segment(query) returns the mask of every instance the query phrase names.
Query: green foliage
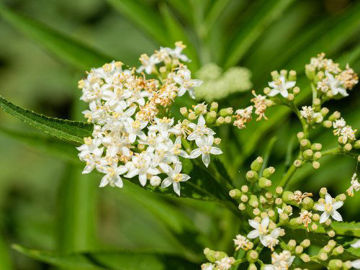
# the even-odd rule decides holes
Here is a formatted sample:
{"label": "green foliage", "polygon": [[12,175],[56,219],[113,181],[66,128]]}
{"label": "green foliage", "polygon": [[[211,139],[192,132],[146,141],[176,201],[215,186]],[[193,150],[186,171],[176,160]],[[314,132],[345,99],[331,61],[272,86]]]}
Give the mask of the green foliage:
{"label": "green foliage", "polygon": [[3,18],[32,39],[36,40],[39,44],[63,60],[80,69],[89,69],[101,65],[105,62],[109,62],[111,58],[97,51],[89,46],[84,44],[81,42],[71,38],[41,23],[12,11],[4,7],[3,4],[0,4],[0,16]]}
{"label": "green foliage", "polygon": [[171,255],[166,255],[147,252],[137,252],[119,251],[113,252],[81,253],[66,255],[65,256],[50,252],[27,249],[18,245],[14,245],[13,248],[19,252],[34,259],[44,262],[54,266],[65,268],[70,268],[80,270],[99,270],[103,269],[114,270],[146,270],[150,269],[159,270],[164,270],[171,269],[178,270],[197,269],[197,266],[179,257]]}
{"label": "green foliage", "polygon": [[49,135],[59,138],[59,139],[75,143],[82,143],[84,137],[91,135],[92,125],[86,123],[67,120],[52,118],[27,110],[21,108],[13,104],[0,96],[0,108],[4,111],[10,114],[14,117]]}

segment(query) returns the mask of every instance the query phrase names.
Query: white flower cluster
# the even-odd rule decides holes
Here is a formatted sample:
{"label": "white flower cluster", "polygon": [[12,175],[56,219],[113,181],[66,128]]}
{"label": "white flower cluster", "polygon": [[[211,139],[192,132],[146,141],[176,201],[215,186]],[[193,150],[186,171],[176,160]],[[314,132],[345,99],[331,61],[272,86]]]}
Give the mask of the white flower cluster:
{"label": "white flower cluster", "polygon": [[333,122],[333,124],[334,132],[333,130],[334,135],[339,136],[339,142],[342,142],[340,143],[345,144],[350,141],[351,142],[355,141],[356,139],[356,134],[357,130],[356,129],[354,130],[351,126],[346,124],[345,120],[342,118],[339,119]]}
{"label": "white flower cluster", "polygon": [[325,54],[321,52],[317,57],[311,58],[310,64],[306,66],[307,74],[313,74],[309,76],[314,77],[316,84],[316,88],[320,93],[324,94],[328,97],[339,96],[348,96],[347,90],[351,90],[358,81],[358,77],[351,68],[347,65],[344,71],[340,68],[338,63],[333,62],[333,60],[325,58]]}
{"label": "white flower cluster", "polygon": [[309,123],[315,122],[316,123],[320,123],[323,121],[323,117],[321,113],[319,112],[315,112],[312,106],[303,106],[300,112],[301,117],[303,118]]}
{"label": "white flower cluster", "polygon": [[356,192],[360,190],[360,185],[357,174],[355,173],[354,173],[351,180],[350,185],[350,186],[347,190],[348,195],[352,197],[353,195],[354,197],[354,191],[356,191]]}
{"label": "white flower cluster", "polygon": [[341,215],[337,210],[343,206],[344,202],[342,201],[337,201],[332,198],[330,194],[326,193],[325,195],[325,199],[321,199],[321,202],[319,199],[319,203],[315,204],[314,209],[323,212],[320,217],[320,223],[325,223],[331,216],[334,220],[338,221],[342,221],[343,220]]}
{"label": "white flower cluster", "polygon": [[280,270],[289,269],[293,262],[295,258],[295,256],[292,256],[290,252],[291,251],[285,250],[280,253],[279,254],[275,252],[271,254],[272,264],[270,265],[266,265],[264,266],[264,270]]}
{"label": "white flower cluster", "polygon": [[[180,195],[180,183],[188,180],[190,176],[182,173],[182,158],[198,158],[201,154],[204,164],[208,167],[211,153],[217,155],[222,153],[220,149],[213,146],[215,132],[206,126],[203,116],[199,115],[197,124],[186,121],[175,123],[174,118],[167,118],[169,107],[177,96],[181,96],[186,92],[193,93],[193,88],[201,84],[201,81],[191,79],[191,72],[179,61],[188,61],[187,57],[181,53],[184,46],[180,43],[176,43],[175,49],[162,48],[151,56],[142,55],[140,59],[143,64],[137,69],[124,69],[122,62],[113,62],[91,70],[86,79],[80,81],[79,85],[83,93],[81,99],[89,104],[89,109],[83,112],[88,121],[94,124],[92,136],[84,139],[84,144],[78,148],[80,159],[87,163],[83,173],[89,173],[95,169],[104,174],[100,184],[101,188],[107,185],[123,187],[122,177],[131,178],[137,176],[141,185],[145,186],[149,180],[151,185],[165,188],[172,185],[176,194]],[[189,154],[182,148],[182,139],[187,140],[190,145],[194,140],[198,148],[192,150],[188,149]],[[150,74],[157,75],[159,79],[147,79],[142,71]]]}

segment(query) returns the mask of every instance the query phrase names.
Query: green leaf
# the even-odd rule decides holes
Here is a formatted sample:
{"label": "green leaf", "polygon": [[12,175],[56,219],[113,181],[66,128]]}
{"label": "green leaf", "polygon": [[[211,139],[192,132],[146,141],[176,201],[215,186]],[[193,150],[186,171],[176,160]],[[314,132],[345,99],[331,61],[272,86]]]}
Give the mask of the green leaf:
{"label": "green leaf", "polygon": [[237,64],[242,58],[250,48],[252,45],[261,35],[271,23],[281,16],[282,12],[294,1],[292,0],[266,0],[264,1],[259,1],[251,14],[249,14],[249,19],[245,20],[246,24],[240,26],[239,32],[237,33],[228,50],[228,55],[225,59],[225,68],[228,68]]}
{"label": "green leaf", "polygon": [[135,23],[142,30],[147,33],[151,36],[158,42],[162,45],[169,45],[169,40],[166,34],[166,28],[156,12],[143,1],[137,0],[108,0],[109,3],[122,14],[127,17]]}
{"label": "green leaf", "polygon": [[333,228],[337,235],[349,236],[353,237],[360,238],[360,222],[333,222],[331,226]]}
{"label": "green leaf", "polygon": [[58,250],[62,253],[68,254],[75,252],[83,252],[91,250],[94,250],[97,244],[96,237],[96,210],[97,200],[98,180],[96,174],[86,175],[82,175],[82,170],[79,166],[75,166],[72,164],[67,164],[66,170],[61,180],[58,196],[58,208],[57,223]]}
{"label": "green leaf", "polygon": [[164,21],[167,29],[168,35],[173,43],[177,41],[183,41],[187,47],[184,52],[188,55],[191,60],[191,62],[187,64],[192,70],[196,70],[199,66],[197,52],[193,45],[192,46],[193,42],[190,41],[188,35],[185,30],[184,28],[178,21],[166,4],[161,4],[160,7],[160,11]]}
{"label": "green leaf", "polygon": [[39,150],[52,155],[66,161],[78,164],[80,164],[77,154],[78,154],[73,144],[70,144],[60,140],[41,134],[29,132],[29,131],[25,132],[4,127],[0,126],[0,133],[10,138],[23,143],[31,147],[33,147]]}
{"label": "green leaf", "polygon": [[60,119],[56,118],[52,118],[24,109],[13,104],[0,96],[0,108],[4,111],[10,114],[16,118],[38,129],[47,134],[58,138],[64,140],[75,143],[82,143],[84,137],[90,136],[92,131],[92,125],[86,123]]}
{"label": "green leaf", "polygon": [[29,37],[37,42],[59,58],[81,70],[103,65],[104,63],[112,60],[113,59],[99,52],[85,44],[72,38],[49,27],[48,26],[37,21],[19,14],[7,8],[2,4],[0,4],[0,16],[4,18],[9,23]]}
{"label": "green leaf", "polygon": [[13,269],[11,261],[9,254],[9,252],[8,248],[6,244],[0,236],[0,257],[1,269],[4,270],[9,270]]}
{"label": "green leaf", "polygon": [[185,260],[183,258],[172,255],[165,255],[148,252],[134,252],[122,251],[114,252],[82,253],[77,253],[63,256],[52,252],[33,250],[22,247],[18,245],[13,245],[14,249],[27,256],[34,259],[57,267],[70,268],[81,270],[148,270],[165,270],[169,269],[174,270],[197,269],[198,266]]}

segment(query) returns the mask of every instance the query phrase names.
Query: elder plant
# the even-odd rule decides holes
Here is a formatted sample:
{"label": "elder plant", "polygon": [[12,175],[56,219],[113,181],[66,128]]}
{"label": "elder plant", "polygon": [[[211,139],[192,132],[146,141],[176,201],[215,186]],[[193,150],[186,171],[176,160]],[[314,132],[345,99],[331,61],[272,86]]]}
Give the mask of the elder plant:
{"label": "elder plant", "polygon": [[[83,94],[81,99],[89,104],[89,109],[83,112],[88,121],[94,125],[92,136],[84,139],[84,144],[78,148],[80,159],[86,163],[83,173],[90,173],[93,169],[103,174],[99,187],[108,185],[123,188],[123,177],[160,191],[171,187],[177,195],[181,197],[181,187],[192,181],[191,177],[183,171],[184,163],[192,161],[208,168],[213,159],[222,154],[221,140],[214,131],[224,125],[230,125],[243,130],[255,115],[256,121],[267,119],[265,112],[269,106],[288,106],[300,120],[302,128],[297,134],[299,149],[298,155],[280,181],[278,186],[273,187],[271,178],[275,171],[275,167],[265,167],[263,158],[259,157],[251,163],[250,169],[246,174],[247,182],[237,188],[224,182],[223,186],[229,189],[229,204],[236,204],[240,219],[247,220],[248,224],[241,227],[239,234],[234,236],[234,250],[232,254],[205,248],[204,253],[208,261],[200,267],[204,270],[253,269],[281,270],[286,269],[311,269],[315,264],[331,269],[360,269],[360,261],[357,257],[360,240],[348,236],[341,228],[341,208],[348,197],[360,190],[360,185],[356,172],[352,177],[348,189],[339,194],[329,194],[326,187],[321,188],[318,195],[298,190],[294,191],[286,189],[294,173],[310,162],[315,170],[320,168],[322,156],[338,154],[352,156],[359,163],[360,157],[357,151],[360,147],[360,141],[356,137],[357,131],[342,118],[340,112],[332,112],[324,105],[328,100],[345,97],[358,81],[358,77],[349,66],[342,68],[322,53],[311,59],[306,68],[306,75],[313,93],[311,105],[298,106],[296,97],[302,91],[296,84],[296,72],[284,70],[271,72],[272,80],[264,90],[263,96],[254,92],[248,108],[219,108],[218,103],[198,103],[190,108],[180,107],[181,119],[175,119],[171,109],[177,99],[187,94],[195,98],[194,88],[199,87],[202,82],[193,78],[185,63],[191,61],[183,53],[184,45],[179,41],[174,48],[161,48],[150,56],[145,54],[140,57],[141,65],[137,68],[126,67],[120,62],[112,62],[91,70],[79,84]],[[310,139],[311,133],[320,128],[329,129],[338,141],[337,147],[330,148]],[[323,244],[319,246],[317,238],[321,238]],[[314,241],[312,235],[318,235]]]}

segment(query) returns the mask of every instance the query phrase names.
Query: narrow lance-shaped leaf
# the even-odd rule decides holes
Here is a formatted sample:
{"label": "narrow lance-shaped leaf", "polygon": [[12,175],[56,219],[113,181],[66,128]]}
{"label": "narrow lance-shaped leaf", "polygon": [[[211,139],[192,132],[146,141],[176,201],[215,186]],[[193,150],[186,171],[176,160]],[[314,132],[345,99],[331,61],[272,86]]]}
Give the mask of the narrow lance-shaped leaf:
{"label": "narrow lance-shaped leaf", "polygon": [[136,0],[108,0],[109,3],[114,6],[114,8],[134,22],[139,28],[154,38],[158,42],[162,45],[169,45],[169,40],[166,34],[166,28],[156,12],[149,7],[144,1]]}
{"label": "narrow lance-shaped leaf", "polygon": [[14,245],[14,249],[27,256],[34,259],[57,267],[77,269],[78,270],[150,270],[148,269],[155,270],[187,270],[198,269],[198,266],[179,257],[173,255],[159,254],[151,252],[137,252],[119,251],[109,252],[87,253],[78,253],[63,256],[52,252],[33,250],[22,247],[18,245]]}
{"label": "narrow lance-shaped leaf", "polygon": [[34,127],[49,135],[56,137],[60,139],[76,143],[82,143],[84,137],[90,136],[92,131],[92,125],[87,123],[67,120],[60,119],[56,118],[52,118],[24,109],[13,104],[0,96],[0,108],[4,111],[10,114],[16,118]]}
{"label": "narrow lance-shaped leaf", "polygon": [[21,15],[7,8],[2,4],[0,2],[0,16],[4,18],[9,23],[29,37],[37,42],[59,58],[79,69],[89,69],[93,67],[100,66],[113,59],[87,45],[53,29],[46,25],[33,19]]}

